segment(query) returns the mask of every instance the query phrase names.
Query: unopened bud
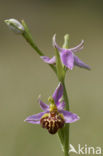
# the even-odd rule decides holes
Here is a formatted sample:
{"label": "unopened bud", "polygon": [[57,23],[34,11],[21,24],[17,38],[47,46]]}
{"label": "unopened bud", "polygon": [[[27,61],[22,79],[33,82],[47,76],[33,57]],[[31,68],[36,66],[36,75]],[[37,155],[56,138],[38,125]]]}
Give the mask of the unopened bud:
{"label": "unopened bud", "polygon": [[14,19],[9,19],[4,21],[10,29],[14,31],[14,32],[18,34],[19,33],[23,33],[24,31],[24,27],[23,26],[18,20]]}

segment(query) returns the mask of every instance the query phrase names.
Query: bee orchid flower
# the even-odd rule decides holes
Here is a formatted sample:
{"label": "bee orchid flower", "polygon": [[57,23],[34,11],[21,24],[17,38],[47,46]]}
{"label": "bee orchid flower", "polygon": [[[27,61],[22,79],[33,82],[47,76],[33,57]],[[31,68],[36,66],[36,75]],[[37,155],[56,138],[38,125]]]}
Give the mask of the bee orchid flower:
{"label": "bee orchid flower", "polygon": [[63,87],[61,83],[59,83],[59,84],[51,97],[48,98],[48,100],[50,103],[50,105],[48,105],[43,102],[39,99],[40,107],[42,108],[43,112],[37,113],[39,114],[32,115],[28,117],[23,121],[25,121],[32,124],[40,124],[42,127],[47,129],[50,134],[55,134],[61,127],[62,129],[64,125],[68,123],[72,123],[80,119],[79,118],[76,114],[75,114],[68,111],[64,110],[65,106],[65,102],[61,100],[63,95]]}
{"label": "bee orchid flower", "polygon": [[[54,35],[53,38],[53,46],[57,49],[60,54],[60,56],[62,64],[71,70],[72,70],[75,65],[79,67],[84,68],[90,70],[90,67],[79,59],[75,54],[77,52],[81,51],[83,49],[84,45],[84,40],[82,40],[80,44],[73,48],[67,49],[59,47],[59,46],[56,42],[56,35]],[[51,58],[50,58],[46,56],[41,56],[41,58],[45,63],[52,64],[56,64],[56,57],[54,56]]]}

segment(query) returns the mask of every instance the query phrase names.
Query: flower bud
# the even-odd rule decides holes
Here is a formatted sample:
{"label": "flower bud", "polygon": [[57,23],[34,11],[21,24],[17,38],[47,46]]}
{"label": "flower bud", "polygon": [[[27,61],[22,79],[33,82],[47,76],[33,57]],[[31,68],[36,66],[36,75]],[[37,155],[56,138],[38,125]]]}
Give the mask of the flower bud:
{"label": "flower bud", "polygon": [[9,28],[15,32],[15,33],[20,34],[24,32],[24,27],[23,26],[18,20],[14,19],[7,19],[9,20],[5,20],[5,22]]}

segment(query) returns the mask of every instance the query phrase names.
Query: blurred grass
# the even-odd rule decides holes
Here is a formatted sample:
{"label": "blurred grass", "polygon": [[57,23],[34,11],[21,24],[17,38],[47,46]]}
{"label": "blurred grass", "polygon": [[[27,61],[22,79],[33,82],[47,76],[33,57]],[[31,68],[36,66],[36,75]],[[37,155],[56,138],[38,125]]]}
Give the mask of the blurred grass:
{"label": "blurred grass", "polygon": [[38,95],[41,94],[44,101],[47,102],[48,96],[52,94],[58,83],[55,74],[53,74],[51,69],[41,61],[39,57],[33,50],[24,40],[21,36],[16,35],[7,28],[3,21],[4,19],[11,18],[24,19],[29,26],[36,42],[46,55],[50,56],[54,56],[54,50],[52,46],[52,37],[55,32],[57,35],[57,42],[62,45],[64,33],[70,33],[70,47],[72,47],[79,43],[81,39],[85,39],[85,49],[77,55],[93,68],[90,72],[76,67],[73,71],[68,72],[66,80],[68,92],[70,99],[70,104],[71,111],[77,113],[82,119],[76,123],[71,124],[71,132],[70,141],[76,148],[78,143],[82,145],[87,144],[97,146],[102,146],[103,144],[102,136],[103,126],[102,120],[103,116],[103,104],[102,100],[103,94],[103,74],[102,70],[103,64],[103,51],[102,53],[103,45],[103,2],[95,0],[88,1],[77,0],[60,1],[40,0],[29,0],[31,1],[23,0],[19,1],[15,0],[5,1],[0,0],[0,14],[1,18],[0,31],[0,81],[0,122],[0,156],[26,156],[57,155],[62,156],[59,145],[59,141],[56,136],[51,136],[39,126],[28,124],[23,122],[27,116],[41,111],[37,101]]}

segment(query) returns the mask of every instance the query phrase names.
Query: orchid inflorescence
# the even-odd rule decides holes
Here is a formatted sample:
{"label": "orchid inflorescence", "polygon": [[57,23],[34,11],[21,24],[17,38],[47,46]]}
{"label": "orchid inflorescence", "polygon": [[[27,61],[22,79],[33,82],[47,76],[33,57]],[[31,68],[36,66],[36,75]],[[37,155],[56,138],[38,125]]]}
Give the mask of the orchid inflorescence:
{"label": "orchid inflorescence", "polygon": [[48,98],[49,104],[50,105],[48,105],[41,101],[40,97],[39,100],[40,106],[42,109],[44,111],[37,114],[32,115],[28,117],[23,121],[25,121],[32,124],[40,124],[43,128],[47,129],[50,134],[55,134],[57,131],[64,150],[65,156],[69,156],[68,150],[69,152],[69,123],[72,123],[78,120],[79,120],[79,116],[69,111],[69,102],[67,93],[65,85],[65,77],[67,69],[72,70],[74,66],[76,66],[90,70],[90,67],[78,58],[75,54],[80,51],[84,48],[84,40],[82,40],[80,44],[75,47],[71,48],[68,48],[68,42],[69,38],[67,34],[66,36],[65,34],[63,47],[61,47],[57,44],[56,39],[56,33],[53,37],[53,47],[54,47],[56,51],[56,55],[51,58],[47,57],[43,53],[37,46],[34,42],[31,35],[28,27],[24,21],[19,22],[18,20],[14,19],[7,19],[9,20],[5,20],[5,22],[9,28],[18,34],[21,34],[25,39],[40,56],[41,59],[46,63],[50,65],[50,66],[56,74],[59,81],[59,83],[55,91],[54,91],[53,95]]}

